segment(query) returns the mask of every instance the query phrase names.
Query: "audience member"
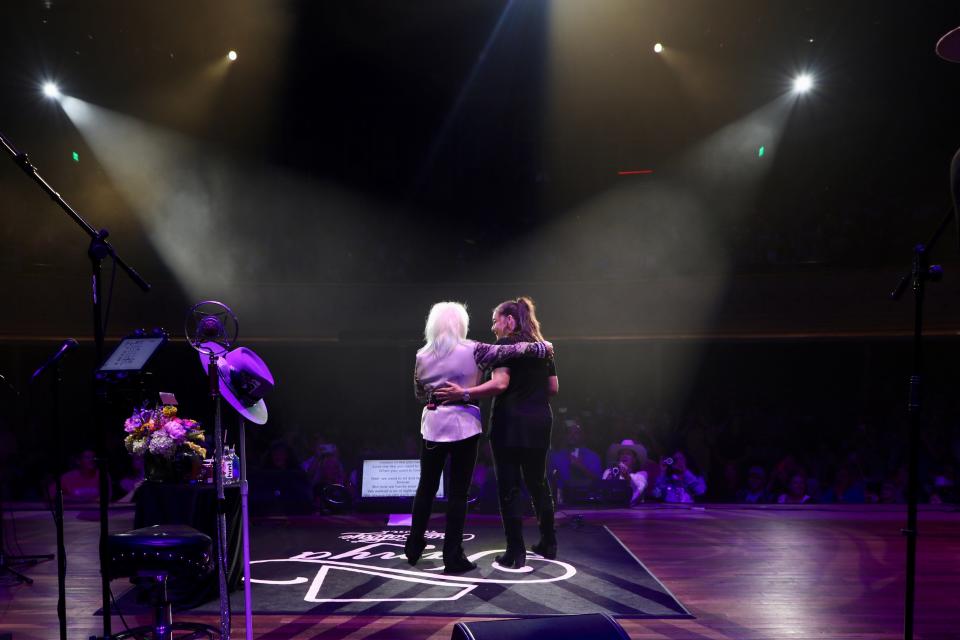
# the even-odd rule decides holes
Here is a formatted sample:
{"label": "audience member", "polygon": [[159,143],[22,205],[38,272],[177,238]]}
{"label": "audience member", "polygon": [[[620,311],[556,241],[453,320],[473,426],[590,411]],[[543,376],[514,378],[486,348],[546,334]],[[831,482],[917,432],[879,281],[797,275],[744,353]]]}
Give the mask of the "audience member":
{"label": "audience member", "polygon": [[722,473],[719,482],[712,482],[710,486],[710,491],[708,495],[710,501],[720,503],[734,503],[739,502],[739,495],[742,488],[740,479],[739,466],[735,461],[729,460],[722,463]]}
{"label": "audience member", "polygon": [[[75,468],[61,475],[61,486],[65,502],[94,502],[98,500],[100,495],[99,486],[99,473],[97,465],[95,452],[91,449],[84,449],[79,455],[76,462]],[[51,485],[50,490],[51,498],[55,492],[55,486]]]}
{"label": "audience member", "polygon": [[616,464],[603,471],[602,480],[610,480],[630,483],[630,506],[635,506],[642,501],[644,491],[648,484],[648,473],[642,469],[647,457],[646,450],[641,446],[628,439],[621,442],[616,453]]}
{"label": "audience member", "polygon": [[901,504],[906,503],[907,490],[909,471],[907,464],[903,464],[898,467],[895,472],[889,480],[895,497],[893,503]]}
{"label": "audience member", "polygon": [[836,503],[865,503],[866,499],[864,483],[856,475],[855,471],[848,465],[843,465],[836,470],[832,484],[822,495],[820,501],[827,504]]}
{"label": "audience member", "polygon": [[339,455],[339,451],[337,445],[331,442],[327,437],[322,434],[318,434],[314,437],[312,455],[302,462],[301,468],[308,474],[312,476],[318,468],[322,457],[329,454],[335,454]]}
{"label": "audience member", "polygon": [[791,478],[786,492],[779,495],[777,502],[779,504],[807,504],[811,499],[807,492],[807,479],[802,473],[796,473]]}
{"label": "audience member", "polygon": [[330,453],[322,457],[319,463],[316,467],[315,473],[311,476],[311,481],[314,486],[333,485],[341,485],[346,487],[349,484],[345,470],[338,457],[335,453]]}
{"label": "audience member", "polygon": [[881,483],[877,498],[877,503],[882,504],[896,504],[903,503],[899,496],[895,485],[893,481],[888,480]]}
{"label": "audience member", "polygon": [[702,496],[706,491],[706,482],[703,478],[695,474],[688,468],[686,457],[683,452],[678,450],[671,456],[664,457],[660,462],[661,472],[654,485],[652,496],[667,503],[693,503],[696,496]]}
{"label": "audience member", "polygon": [[583,445],[583,429],[576,421],[568,421],[563,448],[552,451],[548,463],[548,478],[553,478],[558,492],[564,503],[575,503],[585,499],[601,475],[602,463],[599,455]]}
{"label": "audience member", "polygon": [[937,465],[934,470],[930,475],[930,479],[925,488],[929,496],[930,503],[935,504],[951,504],[957,502],[956,472],[956,467],[950,462],[944,462]]}
{"label": "audience member", "polygon": [[771,495],[777,496],[788,492],[791,480],[798,472],[806,477],[806,471],[796,458],[792,453],[788,453],[774,465],[768,485],[768,489]]}
{"label": "audience member", "polygon": [[118,483],[122,493],[122,497],[118,499],[118,502],[132,502],[135,491],[145,481],[145,460],[143,455],[132,455],[129,460],[130,464],[130,472],[123,477]]}
{"label": "audience member", "polygon": [[772,496],[767,488],[766,473],[763,467],[755,465],[749,469],[747,477],[746,486],[737,493],[737,502],[741,504],[764,504],[773,502]]}
{"label": "audience member", "polygon": [[261,470],[282,471],[298,470],[300,467],[297,462],[296,457],[291,447],[284,440],[277,440],[270,444],[270,445],[261,462]]}

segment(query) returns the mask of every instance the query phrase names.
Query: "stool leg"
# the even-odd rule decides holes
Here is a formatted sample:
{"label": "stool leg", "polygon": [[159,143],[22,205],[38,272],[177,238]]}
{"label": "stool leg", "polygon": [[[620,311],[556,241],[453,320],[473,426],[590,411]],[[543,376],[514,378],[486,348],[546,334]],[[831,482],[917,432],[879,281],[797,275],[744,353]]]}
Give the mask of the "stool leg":
{"label": "stool leg", "polygon": [[173,628],[172,605],[168,597],[167,584],[167,573],[156,575],[159,590],[158,599],[155,612],[155,628],[154,632],[156,640],[173,640]]}

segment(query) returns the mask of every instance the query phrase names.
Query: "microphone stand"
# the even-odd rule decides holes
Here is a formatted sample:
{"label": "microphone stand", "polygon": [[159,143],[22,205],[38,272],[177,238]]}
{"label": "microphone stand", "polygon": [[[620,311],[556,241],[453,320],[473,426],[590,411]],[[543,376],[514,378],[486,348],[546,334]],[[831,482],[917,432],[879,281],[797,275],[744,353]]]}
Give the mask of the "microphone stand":
{"label": "microphone stand", "polygon": [[[103,259],[108,256],[145,292],[150,291],[150,285],[118,255],[107,239],[109,233],[106,229],[96,230],[81,217],[46,181],[31,163],[26,153],[19,152],[1,132],[0,143],[14,161],[90,238],[88,253],[91,262],[93,298],[92,302],[95,348],[95,370],[102,363],[104,350],[104,332],[101,299],[101,275]],[[109,490],[106,429],[102,422],[99,399],[94,392],[92,416],[98,432],[98,469],[100,482],[99,515],[100,524],[99,551],[103,621],[103,635],[106,640],[112,635],[111,626],[110,577],[108,546],[109,523],[108,516]]]}
{"label": "microphone stand", "polygon": [[214,480],[217,497],[216,530],[217,565],[220,611],[220,640],[229,640],[231,630],[230,605],[227,581],[227,545],[226,504],[223,477],[223,445],[221,417],[221,402],[219,372],[217,364],[217,355],[211,350],[207,369],[210,387],[210,394],[214,404]]}
{"label": "microphone stand", "polygon": [[[22,584],[32,585],[34,580],[11,567],[15,565],[22,565],[33,566],[42,561],[47,561],[55,559],[55,554],[8,555],[5,551],[4,536],[4,496],[6,477],[0,471],[0,576],[7,574],[11,575],[17,583]],[[15,422],[23,428],[26,424],[25,419],[26,418],[20,393],[0,373],[0,388],[10,393],[13,398],[13,403],[16,408],[16,417]],[[14,517],[11,511],[11,518]]]}
{"label": "microphone stand", "polygon": [[[54,366],[51,379],[52,410],[54,429],[57,439],[57,450],[58,454],[55,475],[54,517],[56,532],[58,590],[57,615],[58,615],[60,640],[67,640],[65,599],[66,557],[64,538],[64,514],[61,475],[63,468],[64,455],[63,436],[59,416],[59,390],[61,373],[59,361]],[[99,470],[101,479],[104,473]]]}
{"label": "microphone stand", "polygon": [[61,376],[60,359],[71,350],[70,343],[76,344],[76,340],[70,339],[57,353],[34,373],[31,379],[31,384],[35,382],[47,371],[51,371],[51,420],[57,444],[56,459],[53,470],[54,476],[53,516],[56,533],[56,548],[58,593],[57,610],[60,640],[67,640],[65,583],[66,575],[66,555],[64,537],[64,506],[62,482],[65,455],[60,417],[60,388]]}
{"label": "microphone stand", "polygon": [[904,640],[913,640],[917,530],[917,508],[919,484],[918,472],[919,436],[921,425],[923,358],[923,308],[927,282],[938,282],[942,277],[942,268],[938,265],[929,265],[929,256],[938,239],[954,216],[954,210],[950,209],[926,244],[917,244],[914,248],[911,272],[901,278],[897,286],[888,296],[897,301],[904,293],[908,284],[912,285],[914,296],[914,320],[912,370],[909,380],[908,414],[909,418],[908,453],[908,480],[907,525],[901,532],[906,538],[906,564],[904,612]]}

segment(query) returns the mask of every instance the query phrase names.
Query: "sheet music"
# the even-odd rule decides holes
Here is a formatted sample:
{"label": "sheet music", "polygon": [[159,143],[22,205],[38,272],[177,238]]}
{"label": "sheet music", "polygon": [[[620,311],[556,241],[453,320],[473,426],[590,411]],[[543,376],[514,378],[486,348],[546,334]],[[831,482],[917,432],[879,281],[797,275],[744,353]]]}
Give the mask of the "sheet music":
{"label": "sheet music", "polygon": [[103,365],[99,371],[140,371],[155,351],[163,343],[163,337],[155,338],[130,338],[124,339]]}

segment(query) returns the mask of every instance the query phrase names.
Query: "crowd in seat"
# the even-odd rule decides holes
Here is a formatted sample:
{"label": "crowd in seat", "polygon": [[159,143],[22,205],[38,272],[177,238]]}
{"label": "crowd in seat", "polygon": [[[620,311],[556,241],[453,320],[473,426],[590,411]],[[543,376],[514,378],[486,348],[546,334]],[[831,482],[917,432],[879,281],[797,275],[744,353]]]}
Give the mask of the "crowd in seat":
{"label": "crowd in seat", "polygon": [[[781,407],[732,406],[722,409],[692,409],[684,413],[585,403],[584,408],[555,407],[553,446],[548,455],[548,478],[560,507],[589,505],[627,507],[656,503],[719,503],[752,505],[903,504],[907,499],[907,426],[904,413],[880,412],[834,417],[830,424],[818,424],[819,417]],[[281,422],[250,434],[248,446],[251,502],[255,515],[329,513],[355,508],[359,491],[360,467],[364,459],[417,459],[418,437],[415,423],[396,430],[373,447],[359,430],[297,428]],[[960,425],[947,410],[931,407],[920,431],[918,465],[920,504],[958,504],[957,472],[960,458]],[[99,497],[99,477],[92,448],[82,447],[72,453],[61,479],[66,503],[96,502]],[[28,473],[39,469],[18,464],[16,452],[6,451],[4,490],[8,499],[47,500],[52,494],[53,480],[39,472],[31,482]],[[488,445],[482,445],[470,489],[471,509],[496,513],[496,482]],[[144,477],[143,461],[115,452],[111,459],[111,500],[130,500]]]}

